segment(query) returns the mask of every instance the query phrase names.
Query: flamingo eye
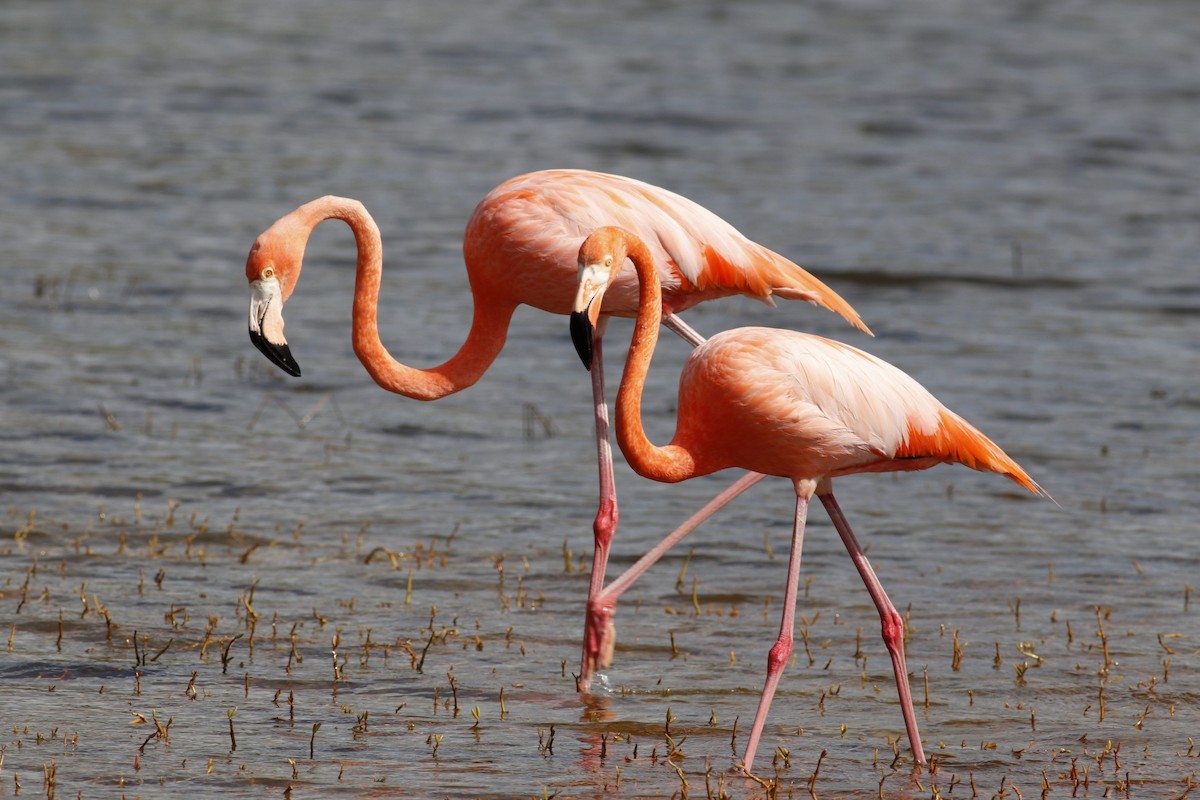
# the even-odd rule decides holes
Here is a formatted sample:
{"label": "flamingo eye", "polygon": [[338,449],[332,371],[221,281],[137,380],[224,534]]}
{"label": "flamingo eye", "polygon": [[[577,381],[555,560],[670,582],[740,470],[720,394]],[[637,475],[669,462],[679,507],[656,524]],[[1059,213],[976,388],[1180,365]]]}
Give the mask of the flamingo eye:
{"label": "flamingo eye", "polygon": [[262,271],[261,276],[264,279],[269,279],[273,277],[275,273],[274,269],[271,267],[267,267]]}
{"label": "flamingo eye", "polygon": [[604,262],[605,267],[612,268],[614,261],[613,257],[610,255],[605,257]]}

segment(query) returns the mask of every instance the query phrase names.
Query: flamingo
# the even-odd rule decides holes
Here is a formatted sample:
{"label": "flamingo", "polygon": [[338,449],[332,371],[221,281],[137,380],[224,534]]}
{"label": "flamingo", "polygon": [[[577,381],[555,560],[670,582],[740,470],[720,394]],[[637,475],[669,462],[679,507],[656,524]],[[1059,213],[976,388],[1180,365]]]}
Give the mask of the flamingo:
{"label": "flamingo", "polygon": [[[883,640],[890,655],[905,725],[915,761],[924,764],[925,758],[914,713],[903,646],[903,620],[882,587],[832,493],[832,478],[853,473],[922,470],[943,463],[959,463],[974,469],[1004,475],[1035,494],[1046,495],[1027,473],[982,433],[939,402],[915,380],[889,364],[849,345],[790,330],[748,327],[721,332],[693,350],[680,375],[676,432],[668,445],[660,447],[649,442],[641,422],[642,391],[657,338],[662,299],[651,252],[638,235],[609,226],[593,232],[579,250],[579,286],[571,318],[572,337],[585,366],[592,364],[592,330],[608,287],[618,280],[628,257],[640,282],[640,305],[616,403],[616,437],[634,472],[657,481],[676,482],[734,467],[791,479],[797,499],[780,631],[768,657],[767,675],[742,763],[749,773],[773,696],[793,646],[795,607],[804,527],[810,500],[815,493],[827,510],[881,617]],[[681,536],[676,531],[596,597],[596,605],[606,607]]]}
{"label": "flamingo", "polygon": [[[465,229],[463,252],[474,301],[473,321],[465,343],[447,362],[426,370],[400,364],[383,345],[377,329],[377,305],[382,269],[382,245],[378,227],[364,206],[356,200],[329,196],[306,203],[278,220],[256,239],[247,259],[246,274],[250,286],[249,331],[252,342],[267,358],[294,377],[301,373],[284,335],[282,308],[296,287],[307,241],[315,227],[327,219],[340,219],[351,227],[358,247],[352,335],[355,353],[375,381],[384,389],[421,400],[435,400],[469,387],[482,376],[501,351],[513,312],[521,303],[564,316],[570,312],[575,290],[577,249],[587,233],[603,225],[621,225],[653,243],[652,256],[665,299],[662,323],[695,346],[704,340],[675,314],[709,299],[742,293],[773,305],[773,297],[805,300],[829,309],[869,334],[855,310],[829,287],[792,262],[751,241],[718,216],[682,196],[633,179],[583,170],[547,170],[515,177],[497,186],[477,205]],[[580,679],[580,689],[587,692],[593,671],[610,660],[614,633],[610,619],[592,614],[592,600],[601,588],[618,516],[600,349],[603,324],[598,324],[592,380],[601,499],[593,527],[595,541]],[[614,282],[599,313],[633,317],[637,307],[636,279]],[[758,480],[749,475],[735,484],[725,501]],[[686,523],[693,526],[723,503],[709,504]]]}

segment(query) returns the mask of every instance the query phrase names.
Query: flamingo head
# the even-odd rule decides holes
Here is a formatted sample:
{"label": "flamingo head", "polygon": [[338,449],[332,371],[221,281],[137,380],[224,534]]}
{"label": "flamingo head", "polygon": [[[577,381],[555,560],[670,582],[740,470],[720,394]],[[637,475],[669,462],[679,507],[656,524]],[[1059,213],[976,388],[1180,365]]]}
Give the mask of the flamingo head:
{"label": "flamingo head", "polygon": [[292,220],[285,216],[255,240],[247,259],[246,273],[250,291],[248,323],[250,340],[270,361],[292,376],[301,376],[300,367],[291,354],[284,334],[283,305],[294,288],[302,262],[306,237],[294,235]]}
{"label": "flamingo head", "polygon": [[579,275],[577,292],[570,317],[570,326],[573,344],[585,367],[590,371],[594,355],[594,342],[601,312],[604,293],[627,258],[626,233],[622,230],[613,226],[598,229],[586,238],[580,248],[578,258]]}

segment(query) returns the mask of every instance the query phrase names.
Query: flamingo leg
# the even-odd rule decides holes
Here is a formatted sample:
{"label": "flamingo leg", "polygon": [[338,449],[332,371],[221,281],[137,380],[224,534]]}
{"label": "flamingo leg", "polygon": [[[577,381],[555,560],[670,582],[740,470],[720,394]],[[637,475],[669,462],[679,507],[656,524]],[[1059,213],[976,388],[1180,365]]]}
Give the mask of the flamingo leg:
{"label": "flamingo leg", "polygon": [[664,307],[661,325],[675,333],[687,342],[694,348],[705,342],[706,338],[700,334],[677,315],[671,312]]}
{"label": "flamingo leg", "polygon": [[[608,319],[602,316],[594,334],[591,372],[599,472],[599,507],[593,524],[594,550],[587,605],[579,687],[581,691],[588,691],[593,673],[611,663],[615,639],[614,613],[617,600],[634,581],[672,547],[714,513],[763,478],[762,474],[749,472],[690,517],[624,573],[606,589],[604,582],[612,542],[619,519],[612,451],[609,435],[610,422],[603,377],[602,336]],[[665,306],[661,324],[695,348],[707,339]]]}
{"label": "flamingo leg", "polygon": [[[579,688],[586,692],[589,688],[592,675],[597,665],[610,663],[615,636],[610,616],[594,616],[592,609],[597,607],[596,600],[602,591],[612,542],[619,519],[619,509],[616,495],[612,448],[609,434],[610,422],[603,375],[602,339],[608,318],[601,317],[594,334],[591,374],[599,477],[599,506],[593,523],[594,551],[590,579]],[[706,340],[676,315],[668,312],[662,323],[694,347]],[[717,509],[718,505],[696,521],[692,528]]]}
{"label": "flamingo leg", "polygon": [[602,326],[596,330],[593,345],[593,361],[591,370],[599,475],[599,507],[593,524],[594,550],[590,580],[580,679],[580,689],[585,692],[589,687],[595,659],[592,655],[600,651],[599,633],[603,630],[591,620],[591,610],[594,599],[601,593],[612,541],[619,517],[615,485],[612,449],[609,436],[610,423],[604,388],[602,348]]}
{"label": "flamingo leg", "polygon": [[768,656],[768,667],[766,679],[743,760],[743,769],[749,773],[760,740],[769,708],[784,668],[792,653],[794,636],[795,606],[798,588],[804,529],[811,491],[802,492],[798,485],[792,541],[779,635]]}
{"label": "flamingo leg", "polygon": [[585,635],[584,663],[587,670],[606,667],[611,664],[615,638],[615,627],[613,621],[617,601],[630,585],[674,546],[710,516],[764,477],[761,473],[748,472],[691,516],[588,602]]}
{"label": "flamingo leg", "polygon": [[904,627],[903,619],[891,602],[856,539],[845,517],[831,491],[824,491],[818,495],[830,516],[880,615],[882,626],[882,637],[891,657],[897,689],[908,737],[915,761],[922,764],[926,762],[914,712],[904,649],[903,633]]}

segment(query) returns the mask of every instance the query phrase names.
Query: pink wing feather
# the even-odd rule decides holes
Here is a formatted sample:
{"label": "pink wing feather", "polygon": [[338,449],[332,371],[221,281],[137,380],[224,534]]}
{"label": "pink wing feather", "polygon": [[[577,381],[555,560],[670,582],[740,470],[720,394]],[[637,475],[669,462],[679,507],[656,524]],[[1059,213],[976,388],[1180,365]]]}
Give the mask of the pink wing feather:
{"label": "pink wing feather", "polygon": [[[634,179],[583,170],[546,170],[512,178],[494,189],[480,204],[468,228],[468,240],[477,217],[501,216],[511,248],[525,255],[568,265],[574,278],[575,261],[581,241],[596,228],[613,225],[627,229],[645,241],[656,261],[667,305],[676,312],[707,299],[741,293],[771,303],[773,295],[812,302],[837,313],[862,330],[870,332],[853,308],[828,286],[791,261],[746,238],[730,224],[690,199]],[[607,290],[605,312],[628,316],[637,312],[636,278],[629,269]]]}
{"label": "pink wing feather", "polygon": [[758,471],[792,476],[920,469],[946,462],[960,463],[976,470],[1001,473],[1032,492],[1045,494],[1026,472],[980,431],[947,408],[914,379],[892,365],[849,345],[789,330],[752,327],[719,333],[694,351],[680,379],[679,420],[686,437],[708,437],[699,425],[712,425],[723,446],[697,449],[729,452],[731,439],[744,443],[737,465]]}

